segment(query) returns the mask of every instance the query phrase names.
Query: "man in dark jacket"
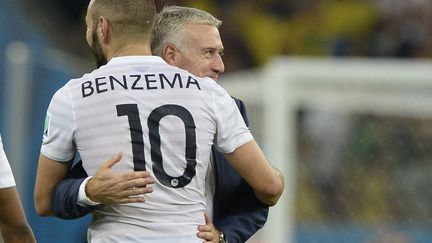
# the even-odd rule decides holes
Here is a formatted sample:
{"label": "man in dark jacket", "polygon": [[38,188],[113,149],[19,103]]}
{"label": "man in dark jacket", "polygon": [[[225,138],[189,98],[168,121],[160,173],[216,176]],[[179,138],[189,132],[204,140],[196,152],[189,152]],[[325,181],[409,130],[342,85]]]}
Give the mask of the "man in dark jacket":
{"label": "man in dark jacket", "polygon": [[[198,77],[208,77],[217,80],[219,76],[224,70],[224,65],[222,60],[223,48],[218,29],[222,23],[208,13],[197,9],[174,6],[170,6],[163,9],[156,21],[152,42],[152,51],[154,55],[161,56],[167,63],[189,71]],[[206,225],[200,226],[198,236],[210,242],[227,242],[231,243],[244,242],[266,223],[268,212],[268,206],[260,202],[256,197],[252,189],[240,176],[218,151],[213,146],[213,164],[209,171],[206,182],[208,220]],[[124,174],[111,171],[109,167],[121,159],[115,156],[113,160],[101,166],[98,173],[92,178],[88,177],[80,162],[76,165],[54,191],[52,199],[52,208],[57,217],[68,219],[78,218],[87,214],[100,203],[107,204],[127,203],[137,198],[120,192],[125,191],[122,187],[130,180],[129,187],[140,178],[128,177]],[[234,98],[246,124],[248,124],[245,106],[241,100]],[[124,183],[115,183],[120,181]]]}

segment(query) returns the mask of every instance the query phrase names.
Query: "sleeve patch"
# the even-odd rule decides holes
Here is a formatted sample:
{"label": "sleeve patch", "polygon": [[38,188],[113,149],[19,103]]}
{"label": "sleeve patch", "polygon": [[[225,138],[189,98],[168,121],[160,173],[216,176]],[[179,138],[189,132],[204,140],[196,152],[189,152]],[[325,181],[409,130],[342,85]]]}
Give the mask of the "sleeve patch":
{"label": "sleeve patch", "polygon": [[49,129],[51,117],[51,115],[47,113],[45,118],[44,125],[44,131],[43,133],[44,137],[48,137],[49,133]]}

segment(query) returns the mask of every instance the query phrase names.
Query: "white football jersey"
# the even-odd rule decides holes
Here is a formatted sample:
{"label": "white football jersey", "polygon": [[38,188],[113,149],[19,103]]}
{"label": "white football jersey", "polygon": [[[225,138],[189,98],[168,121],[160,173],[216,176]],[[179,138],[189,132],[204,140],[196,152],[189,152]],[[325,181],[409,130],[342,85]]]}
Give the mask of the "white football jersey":
{"label": "white football jersey", "polygon": [[124,204],[113,206],[103,205],[94,212],[93,221],[89,231],[90,238],[99,240],[93,242],[104,242],[104,236],[121,237],[126,234],[141,235],[140,242],[146,237],[171,236],[175,238],[185,236],[192,236],[196,242],[200,242],[196,236],[197,226],[204,223],[205,199],[205,178],[211,155],[211,147],[214,143],[218,150],[224,153],[230,153],[253,138],[233,100],[226,91],[210,78],[199,78],[181,69],[166,64],[160,57],[152,56],[115,57],[106,65],[78,79],[71,80],[55,94],[49,106],[41,153],[51,159],[59,161],[70,161],[78,150],[83,162],[83,166],[89,175],[93,175],[101,164],[117,152],[123,152],[123,159],[112,168],[117,171],[148,170],[157,182],[152,186],[153,192],[145,195],[145,203]]}
{"label": "white football jersey", "polygon": [[16,186],[15,182],[11,168],[3,148],[2,140],[0,134],[0,189],[2,188],[6,188]]}

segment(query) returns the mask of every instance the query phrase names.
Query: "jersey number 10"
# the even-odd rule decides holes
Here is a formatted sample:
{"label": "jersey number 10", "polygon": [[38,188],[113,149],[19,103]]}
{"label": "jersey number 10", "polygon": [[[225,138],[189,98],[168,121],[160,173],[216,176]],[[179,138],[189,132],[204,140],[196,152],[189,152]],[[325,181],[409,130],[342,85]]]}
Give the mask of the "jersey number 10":
{"label": "jersey number 10", "polygon": [[[157,179],[165,186],[173,188],[180,188],[184,187],[191,182],[196,173],[196,151],[197,147],[196,142],[196,127],[191,113],[185,108],[181,106],[172,104],[167,104],[156,108],[151,112],[147,120],[148,129],[151,154],[151,158],[153,162],[153,172]],[[167,174],[163,166],[163,156],[161,152],[161,141],[159,129],[159,124],[162,118],[169,115],[173,115],[181,119],[185,126],[186,143],[185,152],[186,167],[183,174],[177,177],[173,177]],[[122,104],[116,106],[117,112],[117,116],[127,116],[129,124],[132,144],[132,148],[134,168],[135,171],[146,171],[146,165],[144,149],[144,140],[142,127],[137,104]]]}

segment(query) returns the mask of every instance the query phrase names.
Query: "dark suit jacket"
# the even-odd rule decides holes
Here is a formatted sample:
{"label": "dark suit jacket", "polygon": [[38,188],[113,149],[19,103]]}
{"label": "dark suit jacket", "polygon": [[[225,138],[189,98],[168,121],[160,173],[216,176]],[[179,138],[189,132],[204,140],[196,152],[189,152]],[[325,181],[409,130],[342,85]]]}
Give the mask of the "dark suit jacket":
{"label": "dark suit jacket", "polygon": [[[213,146],[212,152],[214,157],[215,183],[216,186],[214,198],[213,213],[213,222],[216,227],[224,232],[227,238],[229,243],[240,243],[244,242],[252,236],[258,229],[262,228],[267,219],[268,213],[268,206],[264,205],[256,198],[252,188],[248,185],[225,159]],[[92,211],[95,207],[94,206],[82,207],[77,204],[78,193],[80,185],[88,175],[82,166],[81,160],[72,169],[64,180],[56,187],[52,197],[52,209],[57,217],[65,219],[75,219],[86,215]],[[244,103],[241,100],[234,98],[246,124],[249,126]]]}

